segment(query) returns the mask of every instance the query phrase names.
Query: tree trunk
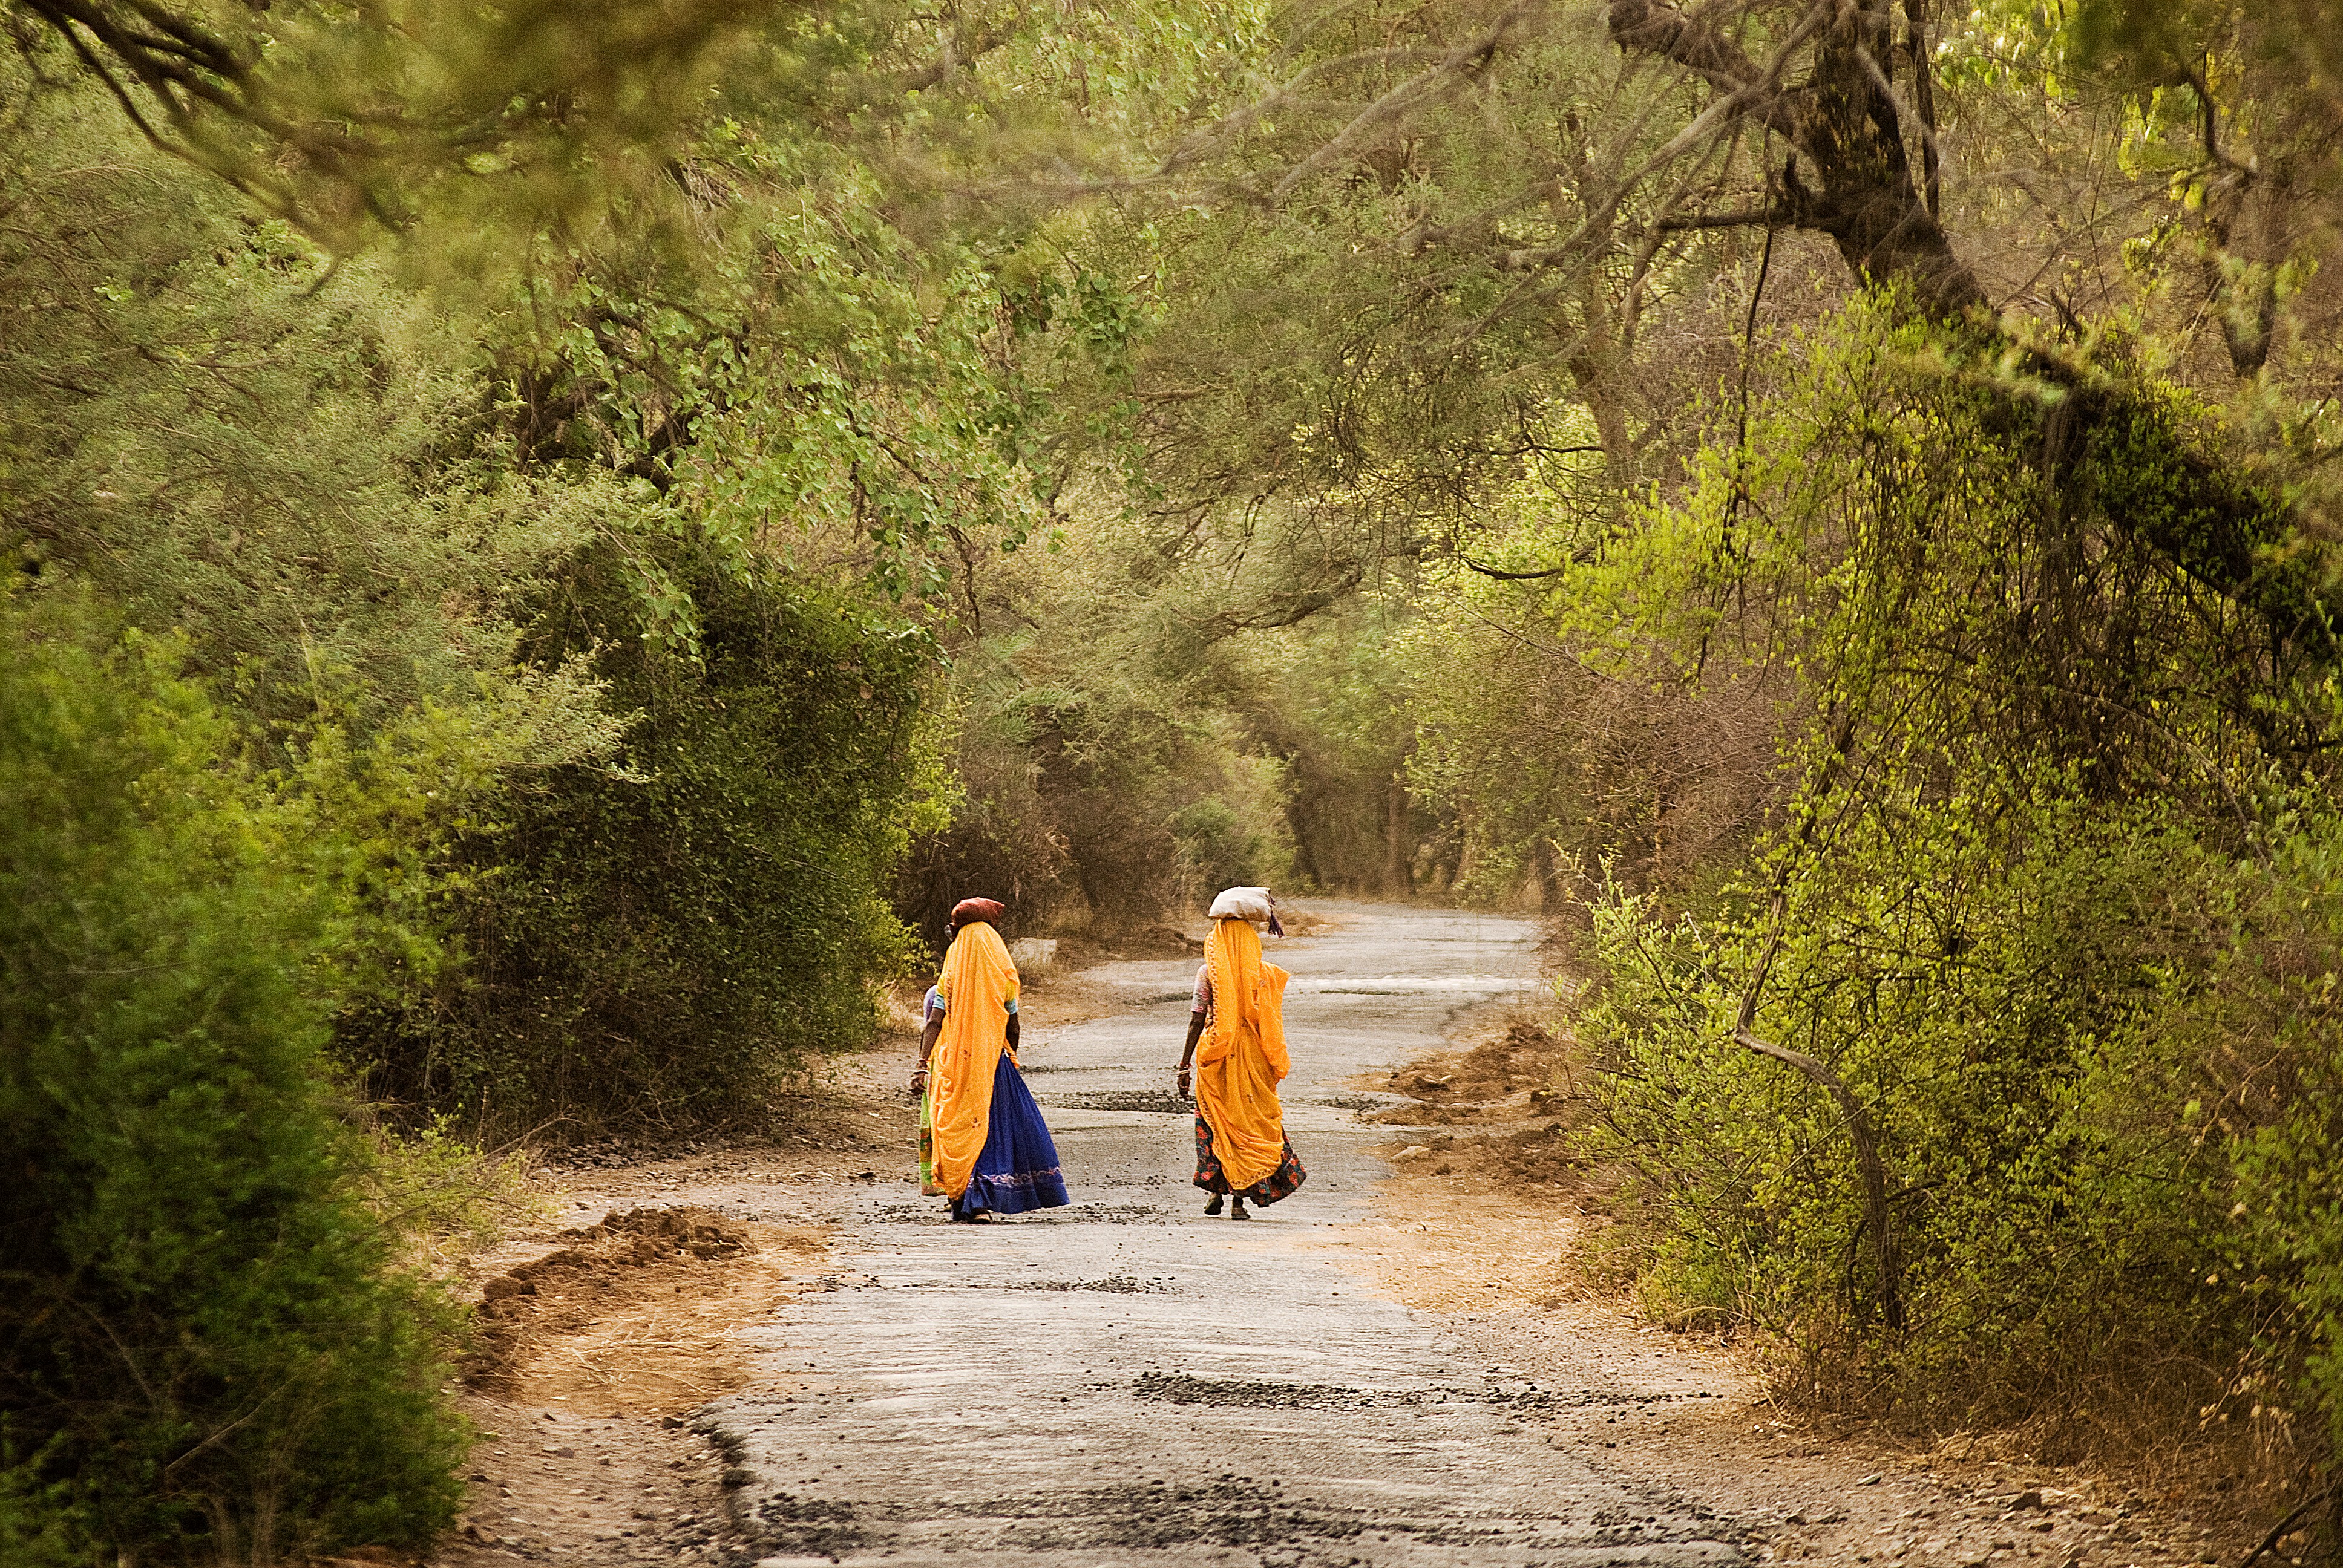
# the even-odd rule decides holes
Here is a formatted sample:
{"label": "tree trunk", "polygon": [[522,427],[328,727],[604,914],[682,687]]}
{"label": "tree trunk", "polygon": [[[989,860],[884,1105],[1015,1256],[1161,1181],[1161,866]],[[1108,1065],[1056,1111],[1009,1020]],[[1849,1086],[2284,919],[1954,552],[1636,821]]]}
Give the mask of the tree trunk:
{"label": "tree trunk", "polygon": [[1403,772],[1395,772],[1391,779],[1387,803],[1386,851],[1383,890],[1387,897],[1406,897],[1412,890],[1409,865],[1411,846],[1408,842],[1408,799]]}
{"label": "tree trunk", "polygon": [[2267,363],[2276,326],[2278,305],[2278,268],[2286,255],[2287,238],[2280,211],[2282,200],[2270,179],[2247,172],[2228,175],[2207,192],[2204,206],[2207,246],[2201,263],[2208,296],[2236,375],[2242,380],[2256,377]]}
{"label": "tree trunk", "polygon": [[[1661,0],[1611,0],[1605,15],[1613,41],[1624,51],[1666,58],[1703,79],[1735,108],[1716,134],[1753,124],[1785,139],[1791,149],[1773,220],[1829,235],[1855,275],[1875,287],[1902,287],[1920,312],[1969,333],[1977,362],[1988,364],[2009,345],[1976,276],[1958,257],[1914,180],[1893,77],[1892,0],[1822,0],[1806,14],[1815,37],[1806,81],[1793,85],[1771,76],[1735,43],[1733,28],[1742,8],[1716,5],[1688,13]],[[2177,568],[2262,617],[2279,638],[2323,663],[2336,660],[2338,650],[2315,553],[2276,548],[2298,536],[2285,504],[2233,466],[2195,447],[2175,411],[2151,391],[2097,384],[2074,366],[2033,349],[2022,356],[2027,374],[2063,390],[2070,464],[2053,479],[2075,491],[2072,500],[2167,558]],[[2051,399],[2033,386],[2008,385],[2003,393],[2012,440],[2039,438]],[[2244,359],[2251,363],[2267,347],[2252,340],[2259,307],[2246,304]]]}
{"label": "tree trunk", "polygon": [[1558,861],[1554,840],[1544,833],[1541,833],[1530,842],[1530,866],[1537,886],[1540,915],[1552,920],[1561,914],[1565,907]]}
{"label": "tree trunk", "polygon": [[1958,258],[1912,177],[1900,109],[1888,89],[1896,59],[1890,0],[1838,3],[1816,43],[1809,79],[1795,91],[1772,81],[1731,35],[1731,12],[1710,5],[1690,15],[1661,0],[1611,0],[1606,19],[1613,40],[1622,50],[1670,59],[1746,106],[1735,118],[1754,121],[1784,137],[1794,152],[1783,176],[1781,221],[1831,236],[1850,270],[1875,286],[1906,284],[1924,309],[1951,318],[1988,302],[1973,273]]}

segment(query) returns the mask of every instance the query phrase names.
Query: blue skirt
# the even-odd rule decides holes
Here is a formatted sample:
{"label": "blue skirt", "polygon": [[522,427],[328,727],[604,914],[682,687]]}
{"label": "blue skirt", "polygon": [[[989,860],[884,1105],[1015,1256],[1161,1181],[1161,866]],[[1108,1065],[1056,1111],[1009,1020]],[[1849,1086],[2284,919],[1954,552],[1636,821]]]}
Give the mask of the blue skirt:
{"label": "blue skirt", "polygon": [[977,1159],[964,1194],[952,1204],[956,1218],[985,1211],[1006,1215],[1070,1203],[1053,1141],[1038,1107],[1010,1057],[1004,1051],[997,1066],[989,1116],[988,1137]]}

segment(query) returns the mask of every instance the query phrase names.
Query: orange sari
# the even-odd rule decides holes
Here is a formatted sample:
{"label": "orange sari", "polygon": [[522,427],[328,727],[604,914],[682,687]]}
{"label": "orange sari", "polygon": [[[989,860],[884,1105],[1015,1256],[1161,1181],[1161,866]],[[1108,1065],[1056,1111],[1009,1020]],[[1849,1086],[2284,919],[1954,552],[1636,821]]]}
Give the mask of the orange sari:
{"label": "orange sari", "polygon": [[1020,980],[1004,942],[990,923],[977,922],[961,927],[947,953],[937,988],[946,1010],[940,1034],[930,1058],[928,1108],[935,1181],[940,1191],[957,1200],[965,1192],[974,1166],[986,1143],[996,1070],[1005,1048],[1009,1002],[1018,996]]}
{"label": "orange sari", "polygon": [[1280,1167],[1285,1146],[1277,1086],[1292,1069],[1282,1024],[1282,1002],[1289,972],[1263,960],[1260,936],[1242,918],[1217,920],[1205,954],[1212,991],[1212,1019],[1195,1057],[1197,1111],[1212,1130],[1213,1147],[1231,1188],[1240,1191],[1267,1178]]}

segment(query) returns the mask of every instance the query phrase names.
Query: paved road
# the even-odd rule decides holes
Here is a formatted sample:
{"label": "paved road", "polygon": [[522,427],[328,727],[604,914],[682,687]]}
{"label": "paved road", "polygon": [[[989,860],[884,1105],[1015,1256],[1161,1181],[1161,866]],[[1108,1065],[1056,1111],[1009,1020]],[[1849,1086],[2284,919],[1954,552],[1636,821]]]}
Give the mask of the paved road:
{"label": "paved road", "polygon": [[1737,1530],[1687,1501],[1604,1475],[1597,1428],[1605,1410],[1648,1400],[1591,1369],[1585,1386],[1538,1389],[1473,1352],[1462,1325],[1373,1297],[1319,1245],[1327,1228],[1363,1222],[1382,1162],[1366,1151],[1394,1130],[1358,1124],[1362,1077],[1433,1050],[1454,1013],[1532,983],[1531,929],[1475,914],[1357,907],[1333,934],[1272,946],[1295,977],[1288,996],[1288,1129],[1311,1176],[1299,1194],[1244,1224],[1202,1216],[1188,1112],[1168,1098],[1194,964],[1125,962],[1097,972],[1131,1001],[1130,1011],[1035,1040],[1024,1053],[1028,1077],[1055,1131],[1075,1206],[981,1228],[943,1223],[940,1200],[878,1192],[845,1218],[836,1288],[817,1292],[762,1333],[768,1382],[712,1407],[712,1424],[747,1477],[739,1499],[769,1563],[1075,1565],[1513,1566],[1738,1563]]}

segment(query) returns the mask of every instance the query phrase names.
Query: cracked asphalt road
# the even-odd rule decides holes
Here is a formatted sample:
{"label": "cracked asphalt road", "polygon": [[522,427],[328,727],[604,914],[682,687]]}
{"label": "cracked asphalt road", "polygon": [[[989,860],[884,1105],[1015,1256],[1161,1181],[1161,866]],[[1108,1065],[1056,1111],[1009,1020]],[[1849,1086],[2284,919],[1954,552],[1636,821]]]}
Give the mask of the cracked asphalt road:
{"label": "cracked asphalt road", "polygon": [[982,1228],[946,1224],[940,1200],[875,1191],[840,1213],[834,1273],[756,1336],[759,1383],[710,1407],[703,1424],[730,1453],[738,1508],[763,1563],[1273,1564],[1293,1568],[1723,1563],[1743,1560],[1743,1527],[1693,1498],[1605,1469],[1601,1429],[1623,1410],[1715,1397],[1688,1372],[1622,1376],[1591,1355],[1570,1386],[1537,1386],[1493,1357],[1486,1328],[1373,1297],[1327,1242],[1335,1229],[1373,1223],[1370,1187],[1387,1169],[1369,1150],[1404,1130],[1359,1124],[1360,1081],[1435,1049],[1456,1013],[1535,985],[1530,925],[1468,912],[1358,906],[1329,934],[1277,945],[1273,957],[1295,973],[1286,1009],[1293,1071],[1284,1089],[1289,1131],[1311,1176],[1298,1194],[1245,1223],[1205,1218],[1193,1188],[1190,1112],[1169,1096],[1195,963],[1123,962],[1092,973],[1124,996],[1129,1010],[1030,1041],[1027,1077],[1052,1124],[1074,1205]]}

